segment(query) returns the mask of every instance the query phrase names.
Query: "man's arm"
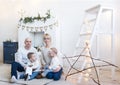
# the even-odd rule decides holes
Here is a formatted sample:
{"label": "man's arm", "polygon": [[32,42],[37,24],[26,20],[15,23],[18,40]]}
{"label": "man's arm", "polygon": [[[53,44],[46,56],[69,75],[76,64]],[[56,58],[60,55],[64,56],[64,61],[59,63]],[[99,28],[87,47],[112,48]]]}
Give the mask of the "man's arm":
{"label": "man's arm", "polygon": [[26,64],[22,61],[22,55],[23,57],[21,49],[18,50],[17,61],[15,61],[19,63],[25,68],[26,68]]}

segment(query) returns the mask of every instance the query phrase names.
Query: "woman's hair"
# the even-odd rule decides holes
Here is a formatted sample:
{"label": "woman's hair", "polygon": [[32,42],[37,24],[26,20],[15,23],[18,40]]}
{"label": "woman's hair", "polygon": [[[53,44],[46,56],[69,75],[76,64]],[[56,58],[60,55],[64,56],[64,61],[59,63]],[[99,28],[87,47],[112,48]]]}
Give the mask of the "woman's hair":
{"label": "woman's hair", "polygon": [[45,35],[44,33],[43,39],[46,39],[44,38],[49,37],[51,41],[51,37],[47,32]]}
{"label": "woman's hair", "polygon": [[33,52],[29,52],[27,55],[27,56],[29,60],[34,53]]}

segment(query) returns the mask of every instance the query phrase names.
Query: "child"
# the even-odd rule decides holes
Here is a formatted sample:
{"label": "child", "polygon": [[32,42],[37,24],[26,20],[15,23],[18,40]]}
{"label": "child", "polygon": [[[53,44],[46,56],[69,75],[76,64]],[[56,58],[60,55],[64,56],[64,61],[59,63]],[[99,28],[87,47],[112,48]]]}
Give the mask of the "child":
{"label": "child", "polygon": [[29,61],[25,70],[25,73],[24,80],[29,80],[33,79],[38,75],[40,67],[40,63],[39,60],[38,60],[33,52],[29,52],[27,56],[29,60]]}
{"label": "child", "polygon": [[49,49],[52,51],[49,51],[49,55],[52,59],[50,63],[50,65],[46,65],[44,68],[44,72],[40,75],[43,77],[47,77],[46,76],[49,72],[53,72],[53,74],[55,70],[61,68],[61,64],[57,55],[57,50],[58,49],[54,48]]}

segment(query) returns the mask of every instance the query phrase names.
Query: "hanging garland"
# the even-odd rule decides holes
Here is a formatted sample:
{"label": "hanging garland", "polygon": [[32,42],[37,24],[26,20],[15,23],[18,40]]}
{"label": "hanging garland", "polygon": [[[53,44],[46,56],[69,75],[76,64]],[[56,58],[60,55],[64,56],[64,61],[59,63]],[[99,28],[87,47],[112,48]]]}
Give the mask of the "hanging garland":
{"label": "hanging garland", "polygon": [[[58,25],[58,21],[56,21],[52,16],[51,18],[50,10],[48,10],[45,15],[46,16],[41,17],[39,13],[37,17],[25,17],[20,19],[19,22],[21,23],[18,24],[18,28],[22,28],[22,30],[26,29],[27,31],[34,32],[43,32],[47,31],[48,28],[52,29],[53,27],[57,27]],[[37,20],[39,24],[34,25],[36,24],[35,23]]]}
{"label": "hanging garland", "polygon": [[26,29],[27,31],[34,32],[42,32],[47,31],[48,28],[52,29],[53,27],[57,27],[58,26],[58,22],[57,21],[52,24],[47,25],[43,26],[36,27],[34,26],[35,27],[25,25],[21,24],[23,25],[19,24],[18,23],[18,28],[22,28],[22,30]]}
{"label": "hanging garland", "polygon": [[41,17],[39,13],[38,12],[38,16],[36,17],[25,17],[20,19],[19,21],[25,23],[26,24],[27,23],[31,23],[35,21],[35,20],[42,21],[45,23],[47,20],[48,19],[52,18],[51,17],[50,10],[48,10],[45,15],[46,16]]}

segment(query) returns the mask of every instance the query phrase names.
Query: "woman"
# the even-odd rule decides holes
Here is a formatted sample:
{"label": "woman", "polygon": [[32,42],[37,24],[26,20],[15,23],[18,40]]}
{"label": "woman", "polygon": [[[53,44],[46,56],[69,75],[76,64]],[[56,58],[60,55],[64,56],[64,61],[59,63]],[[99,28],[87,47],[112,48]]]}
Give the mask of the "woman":
{"label": "woman", "polygon": [[[51,61],[51,57],[49,57],[49,53],[51,46],[52,48],[51,41],[51,36],[48,34],[44,34],[43,38],[44,40],[45,45],[41,50],[42,56],[42,60],[41,58],[42,62],[41,60],[43,67],[45,65],[49,65]],[[55,80],[59,80],[62,74],[62,65],[63,67],[62,63],[62,61],[60,67],[60,68],[55,69],[54,72],[49,72],[46,76],[46,78]],[[62,56],[57,55],[60,57]],[[61,60],[60,59],[60,61],[61,61]]]}

